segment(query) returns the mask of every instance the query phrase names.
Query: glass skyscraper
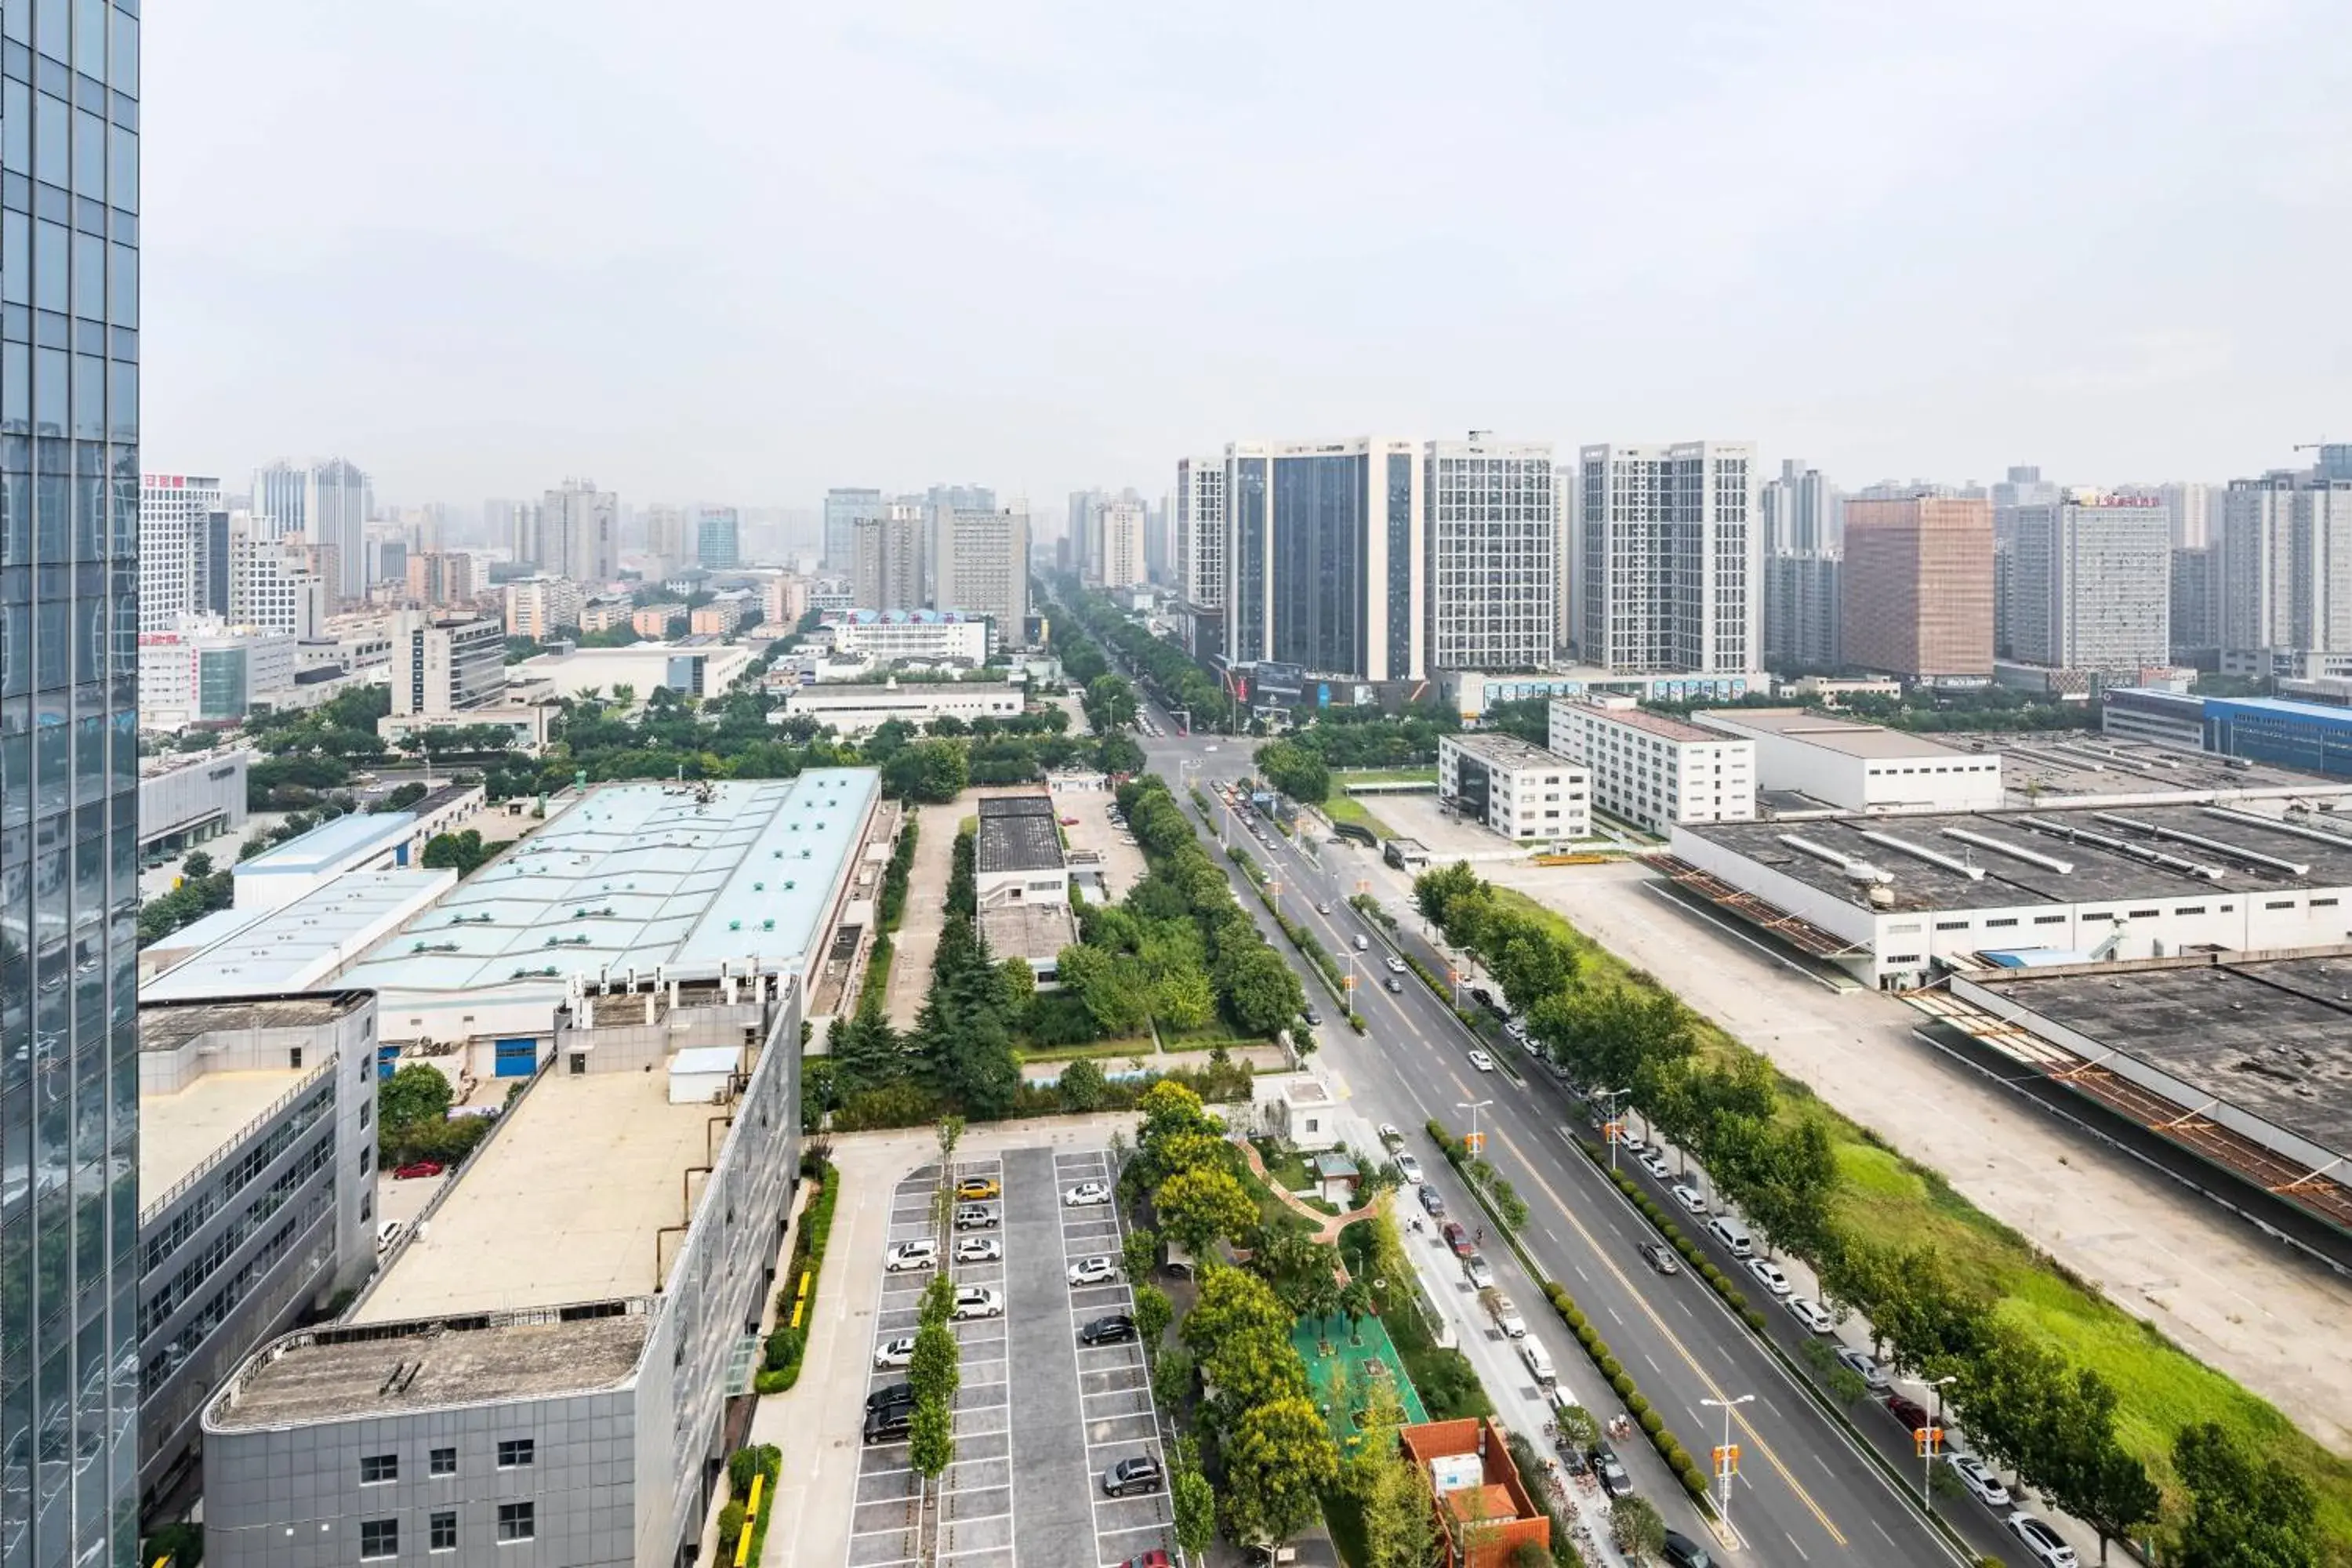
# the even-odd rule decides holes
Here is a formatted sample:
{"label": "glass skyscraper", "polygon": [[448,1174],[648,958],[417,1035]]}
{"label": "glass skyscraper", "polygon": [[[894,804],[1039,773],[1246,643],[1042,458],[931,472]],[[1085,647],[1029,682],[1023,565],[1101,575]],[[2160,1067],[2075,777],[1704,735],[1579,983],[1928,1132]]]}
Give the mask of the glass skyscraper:
{"label": "glass skyscraper", "polygon": [[138,411],[138,0],[0,0],[0,208],[5,245],[0,251],[0,1568],[131,1568],[137,1547],[136,1229],[138,1047],[135,1018]]}

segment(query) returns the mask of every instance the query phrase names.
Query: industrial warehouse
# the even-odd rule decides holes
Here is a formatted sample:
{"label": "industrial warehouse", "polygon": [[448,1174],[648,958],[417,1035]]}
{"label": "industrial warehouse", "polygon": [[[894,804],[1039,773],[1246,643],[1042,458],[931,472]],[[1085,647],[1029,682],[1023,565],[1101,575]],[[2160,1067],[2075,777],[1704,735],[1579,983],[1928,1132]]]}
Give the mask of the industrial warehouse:
{"label": "industrial warehouse", "polygon": [[1996,951],[2080,962],[2170,955],[2195,949],[2273,952],[2352,941],[2344,901],[2352,892],[2352,832],[2318,826],[2318,814],[2290,821],[2223,805],[2172,805],[1833,817],[1800,821],[1677,825],[1658,868],[1680,887],[1884,990],[1923,985],[1953,956]]}

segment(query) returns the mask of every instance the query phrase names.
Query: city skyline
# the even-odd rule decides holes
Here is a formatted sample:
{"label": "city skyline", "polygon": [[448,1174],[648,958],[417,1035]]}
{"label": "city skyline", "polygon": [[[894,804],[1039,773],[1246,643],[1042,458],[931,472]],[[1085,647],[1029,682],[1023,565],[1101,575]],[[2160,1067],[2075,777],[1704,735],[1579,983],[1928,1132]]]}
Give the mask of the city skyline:
{"label": "city skyline", "polygon": [[[275,0],[215,16],[158,16],[150,270],[149,396],[158,470],[237,473],[282,451],[351,451],[400,499],[491,496],[586,470],[625,495],[818,501],[829,484],[877,481],[918,450],[940,474],[982,473],[1036,505],[1108,478],[1158,478],[1167,457],[1242,431],[1324,437],[1493,428],[1565,449],[1624,434],[1709,429],[1861,483],[1892,473],[1990,481],[2021,457],[2074,483],[2222,479],[2290,463],[2286,444],[2347,435],[2331,407],[2352,327],[2318,310],[2352,217],[2338,147],[2352,143],[2343,62],[2319,50],[2299,92],[2277,93],[2273,68],[2331,19],[2315,3],[1971,7],[1967,26],[1934,12],[1801,4],[1752,18],[1535,11],[1456,19],[1374,6],[1335,33],[1304,14],[1098,15],[1068,27],[1034,7],[975,17],[940,8],[832,19],[773,12],[681,26],[600,3],[567,8],[562,28],[446,12],[324,10]],[[318,214],[289,245],[258,247],[222,215],[259,210],[290,188],[335,188],[363,168],[372,196]],[[395,98],[344,90],[361,71],[429,73],[458,110],[419,125]],[[961,234],[969,243],[952,278],[921,249],[817,242],[902,221]],[[1594,69],[1573,94],[1550,90],[1564,66],[1614,58],[1676,60],[1667,77]],[[1459,208],[1399,225],[1393,195],[1412,184],[1451,190]],[[1482,247],[1468,218],[1509,201],[1514,230]],[[209,84],[259,75],[282,90],[223,97]],[[924,105],[885,124],[857,111],[874,100]],[[1324,68],[1304,79],[1272,63],[1313,49]],[[515,81],[572,85],[519,101]]]}

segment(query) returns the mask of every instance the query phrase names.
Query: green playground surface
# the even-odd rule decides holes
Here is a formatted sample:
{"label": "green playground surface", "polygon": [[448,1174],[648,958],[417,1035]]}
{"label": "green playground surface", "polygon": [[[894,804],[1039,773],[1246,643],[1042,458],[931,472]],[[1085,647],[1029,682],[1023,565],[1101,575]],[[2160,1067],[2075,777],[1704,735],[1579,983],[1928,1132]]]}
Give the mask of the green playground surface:
{"label": "green playground surface", "polygon": [[1322,1319],[1302,1319],[1293,1327],[1293,1343],[1306,1366],[1311,1391],[1344,1455],[1358,1442],[1360,1391],[1375,1383],[1385,1383],[1395,1391],[1408,1423],[1421,1424],[1431,1419],[1381,1318],[1372,1315],[1357,1320],[1352,1328],[1348,1319],[1338,1315]]}

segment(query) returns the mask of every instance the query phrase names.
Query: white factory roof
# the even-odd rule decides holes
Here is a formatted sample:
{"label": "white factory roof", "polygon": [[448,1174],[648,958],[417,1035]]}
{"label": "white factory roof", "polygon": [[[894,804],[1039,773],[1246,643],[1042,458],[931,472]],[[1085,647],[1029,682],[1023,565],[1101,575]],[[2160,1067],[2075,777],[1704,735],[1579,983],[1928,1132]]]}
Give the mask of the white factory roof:
{"label": "white factory roof", "polygon": [[454,870],[350,871],[276,909],[221,910],[156,943],[184,956],[139,989],[142,1003],[298,992],[320,985],[457,883]]}
{"label": "white factory roof", "polygon": [[1856,758],[1874,760],[1934,759],[1948,760],[1972,755],[1926,736],[1851,720],[1839,719],[1801,708],[1706,710],[1695,715],[1701,722],[1716,728],[1790,740]]}
{"label": "white factory roof", "polygon": [[416,918],[345,978],[345,984],[389,993],[457,994],[627,968],[701,967],[756,958],[780,968],[795,968],[819,941],[835,889],[853,855],[878,788],[878,774],[870,769],[824,769],[785,780],[683,784],[634,784],[602,786]]}

